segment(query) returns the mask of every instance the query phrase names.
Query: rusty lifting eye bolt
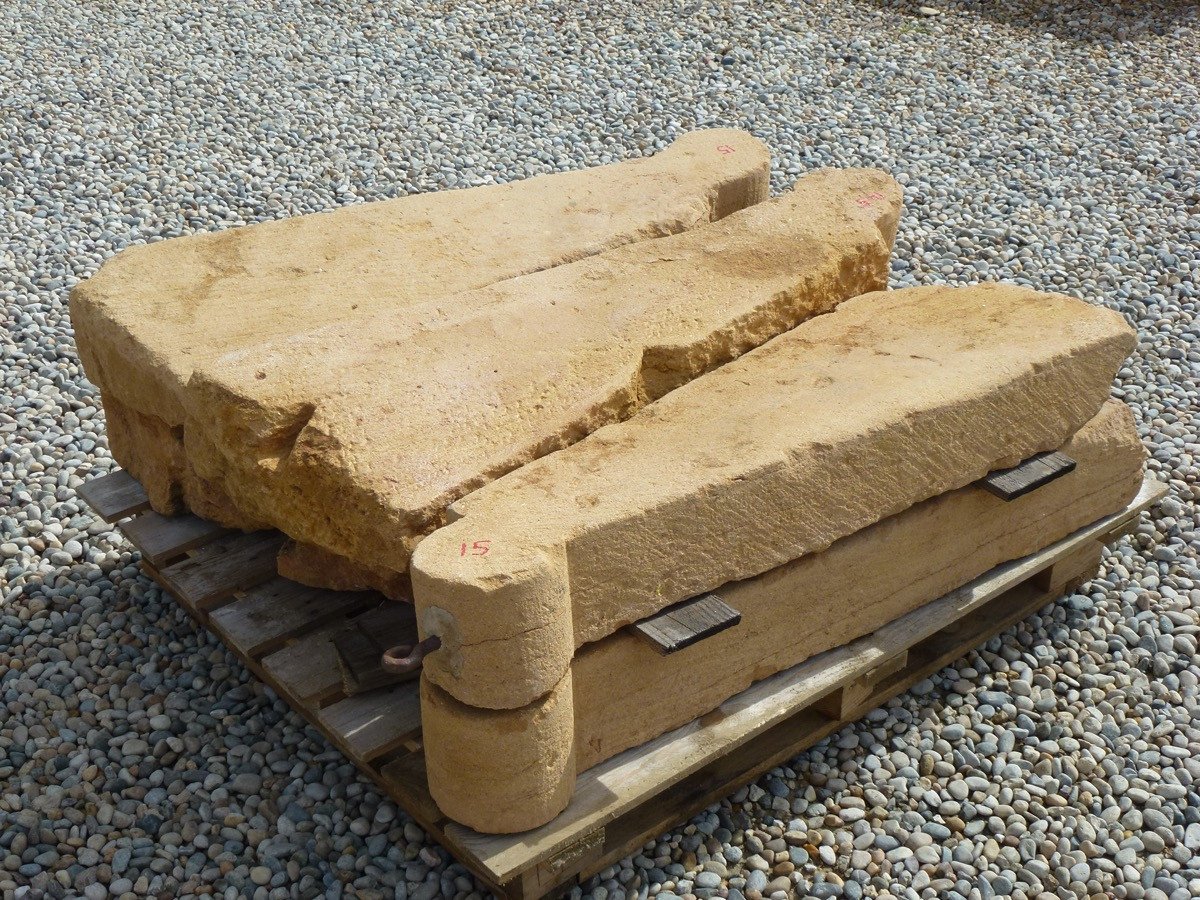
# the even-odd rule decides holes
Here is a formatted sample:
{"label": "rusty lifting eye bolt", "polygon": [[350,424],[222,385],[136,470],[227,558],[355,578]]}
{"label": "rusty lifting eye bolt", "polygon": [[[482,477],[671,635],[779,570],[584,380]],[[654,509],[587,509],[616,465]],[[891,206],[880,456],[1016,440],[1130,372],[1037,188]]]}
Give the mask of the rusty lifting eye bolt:
{"label": "rusty lifting eye bolt", "polygon": [[407,674],[420,669],[425,656],[441,647],[441,638],[435,634],[414,645],[399,645],[391,648],[384,652],[381,661],[381,666],[385,671],[396,674]]}

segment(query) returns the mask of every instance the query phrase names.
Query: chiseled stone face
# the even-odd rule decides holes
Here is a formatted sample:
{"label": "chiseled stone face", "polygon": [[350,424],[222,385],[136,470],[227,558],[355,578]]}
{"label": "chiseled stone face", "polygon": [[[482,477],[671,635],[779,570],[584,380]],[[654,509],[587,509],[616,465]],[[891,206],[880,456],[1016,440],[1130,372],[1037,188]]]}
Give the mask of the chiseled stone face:
{"label": "chiseled stone face", "polygon": [[402,574],[417,541],[445,522],[447,506],[467,493],[536,458],[575,442],[601,426],[626,419],[647,403],[854,295],[884,286],[900,204],[899,185],[875,170],[822,171],[804,178],[787,194],[677,235],[631,244],[571,263],[432,302],[419,318],[406,308],[378,314],[353,340],[342,323],[257,346],[253,354],[231,354],[197,368],[188,386],[185,449],[196,480],[187,487],[189,504],[199,510],[213,494],[235,499],[243,515],[369,569]]}
{"label": "chiseled stone face", "polygon": [[430,791],[448,816],[481,831],[518,831],[545,823],[569,802],[575,774],[706,713],[756,681],[867,634],[1001,564],[1036,551],[1122,507],[1138,493],[1144,454],[1129,408],[1112,399],[1060,448],[1078,462],[1075,471],[1010,503],[974,484],[941,494],[834,542],[827,550],[798,558],[752,578],[722,585],[717,593],[741,613],[740,624],[673,654],[664,655],[624,628],[579,649],[564,680],[532,704],[512,710],[482,709],[464,704],[423,678],[422,723]]}
{"label": "chiseled stone face", "polygon": [[[180,512],[185,388],[194,370],[240,350],[252,358],[263,344],[287,340],[324,325],[342,323],[352,343],[382,314],[413,308],[410,321],[419,322],[438,298],[576,260],[628,243],[674,234],[713,221],[768,197],[769,158],[764,144],[746,133],[726,129],[689,133],[657,156],[587,170],[556,174],[500,185],[418,195],[129,248],[104,264],[98,273],[72,291],[71,311],[79,349],[88,377],[101,388],[115,457],[145,484],[156,510]],[[239,510],[225,503],[225,518],[236,520]],[[336,346],[327,348],[330,368],[336,368]]]}
{"label": "chiseled stone face", "polygon": [[1134,334],[1119,315],[1072,298],[1000,284],[962,288],[918,288],[861,295],[663,397],[642,412],[479,489],[455,505],[456,521],[425,539],[417,548],[411,575],[423,635],[440,634],[443,648],[425,658],[425,676],[465,704],[514,709],[530,703],[560,682],[576,649],[670,604],[815,552],[881,519],[1063,443],[1099,410],[1119,365],[1134,346]]}

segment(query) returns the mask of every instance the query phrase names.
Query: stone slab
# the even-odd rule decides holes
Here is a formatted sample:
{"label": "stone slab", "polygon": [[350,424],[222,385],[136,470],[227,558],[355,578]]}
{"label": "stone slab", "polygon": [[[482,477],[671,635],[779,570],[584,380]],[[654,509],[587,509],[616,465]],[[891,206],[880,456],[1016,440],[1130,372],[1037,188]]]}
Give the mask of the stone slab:
{"label": "stone slab", "polygon": [[[1076,471],[1009,503],[975,484],[930,499],[833,543],[823,552],[811,554],[750,579],[723,585],[717,593],[743,614],[741,623],[667,657],[625,629],[580,649],[553,699],[515,710],[483,710],[461,704],[427,680],[422,692],[425,752],[431,792],[446,815],[482,832],[520,831],[548,821],[569,799],[575,774],[709,712],[756,681],[867,634],[1005,562],[1030,554],[1126,505],[1138,491],[1144,455],[1129,409],[1111,400],[1062,448],[1080,463]],[[503,744],[503,756],[491,751]]]}
{"label": "stone slab", "polygon": [[917,288],[859,296],[667,395],[627,422],[616,424],[477,490],[455,505],[459,518],[418,545],[411,575],[422,638],[438,634],[442,647],[423,662],[426,677],[465,704],[497,709],[527,705],[560,683],[577,648],[674,603],[824,549],[837,540],[918,503],[1061,444],[1098,411],[1135,337],[1120,315],[1072,298],[1000,284],[962,288]]}
{"label": "stone slab", "polygon": [[[884,286],[900,205],[900,186],[876,170],[823,170],[800,179],[791,192],[683,233],[623,247],[438,302],[444,316],[415,321],[407,309],[379,315],[354,338],[341,322],[302,336],[257,346],[252,358],[232,354],[196,369],[187,390],[186,454],[198,480],[186,491],[189,505],[207,518],[242,527],[270,524],[295,540],[379,573],[371,583],[384,591],[407,569],[410,552],[422,537],[446,522],[448,505],[488,481],[635,413],[640,407],[849,297]],[[235,499],[237,510],[210,507],[214,497]],[[339,583],[355,586],[340,568]]]}
{"label": "stone slab", "polygon": [[[1025,556],[1122,507],[1135,496],[1141,484],[1144,453],[1129,408],[1109,400],[1097,415],[1064,445],[1069,453],[1081,452],[1087,469],[1023,496],[1024,504],[1014,508],[976,484],[931,499],[840,540],[821,553],[808,555],[757,577],[721,587],[718,594],[744,614],[742,624],[680,652],[680,664],[673,664],[623,630],[581,649],[573,663],[579,771],[692,719],[758,680],[833,647],[847,643],[1007,561]],[[610,689],[618,673],[636,673],[636,677],[623,679],[621,692]]]}
{"label": "stone slab", "polygon": [[72,290],[71,311],[79,352],[89,378],[101,388],[114,456],[144,485],[157,512],[171,514],[182,510],[184,390],[195,368],[232,352],[256,353],[256,346],[338,321],[361,333],[378,315],[586,257],[623,244],[682,232],[767,198],[769,157],[764,144],[743,131],[711,130],[686,134],[657,156],[592,169],[548,175],[505,184],[418,195],[129,248],[105,263],[97,274]]}

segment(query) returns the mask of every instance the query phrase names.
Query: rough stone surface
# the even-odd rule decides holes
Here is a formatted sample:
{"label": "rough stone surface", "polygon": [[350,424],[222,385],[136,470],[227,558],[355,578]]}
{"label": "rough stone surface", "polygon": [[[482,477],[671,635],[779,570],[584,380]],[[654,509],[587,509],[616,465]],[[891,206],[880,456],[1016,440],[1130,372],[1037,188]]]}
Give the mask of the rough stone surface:
{"label": "rough stone surface", "polygon": [[[579,771],[701,714],[755,681],[865,634],[1005,562],[1033,552],[1123,506],[1138,492],[1145,455],[1127,406],[1112,400],[1061,448],[1077,462],[1076,471],[1011,503],[973,485],[935,497],[832,544],[827,550],[783,565],[755,578],[722,586],[717,593],[743,615],[739,625],[667,657],[625,630],[580,649],[572,665]],[[610,689],[619,678],[622,691]]]}
{"label": "rough stone surface", "polygon": [[[818,166],[881,166],[905,184],[905,205],[892,262],[891,287],[1001,280],[1072,294],[1125,314],[1140,339],[1114,390],[1134,411],[1152,475],[1171,485],[1171,495],[1107,552],[1096,578],[845,729],[666,831],[570,893],[572,898],[694,897],[700,871],[724,869],[715,896],[754,900],[784,866],[765,845],[785,840],[795,893],[896,899],[1057,896],[1144,897],[1143,875],[1173,899],[1200,894],[1200,663],[1195,656],[1200,588],[1197,524],[1200,223],[1196,215],[1200,9],[1189,0],[935,1],[943,16],[920,19],[911,0],[701,4],[593,3],[233,3],[50,0],[0,4],[4,138],[0,151],[0,494],[10,501],[0,512],[0,896],[103,896],[112,882],[139,897],[486,897],[489,891],[137,569],[134,549],[74,496],[78,483],[112,469],[103,408],[76,357],[65,293],[115,252],[133,244],[420,192],[505,181],[660,152],[680,133],[713,122],[751,128],[773,151],[775,193]],[[886,857],[885,850],[930,838],[950,856],[939,865]],[[150,742],[154,758],[121,762],[120,741],[128,733]],[[1126,831],[1130,787],[1149,792],[1140,829]],[[240,770],[263,774],[256,796],[229,792]],[[155,847],[135,823],[149,812],[163,817]],[[274,886],[254,888],[248,869],[269,865]],[[51,558],[71,538],[84,545],[79,559]],[[161,747],[152,721],[162,714],[175,722]],[[948,787],[969,778],[974,786],[965,804]],[[131,855],[123,874],[108,871],[118,849]],[[1008,706],[986,706],[979,694],[1006,692]],[[33,860],[52,845],[60,856],[44,868]],[[1134,864],[1113,864],[1124,843]]]}
{"label": "rough stone surface", "polygon": [[662,398],[638,415],[485,486],[456,504],[457,521],[421,542],[414,557],[413,586],[422,636],[440,635],[443,646],[425,659],[424,674],[464,704],[514,709],[534,701],[562,679],[576,648],[680,600],[824,549],[834,541],[915,504],[1061,444],[1097,412],[1135,338],[1121,317],[1067,297],[1010,286],[983,285],[969,288],[917,288],[859,296]]}
{"label": "rough stone surface", "polygon": [[146,487],[159,512],[179,511],[185,388],[195,369],[229,354],[258,353],[258,347],[330,323],[346,323],[351,333],[362,331],[382,315],[402,308],[417,322],[438,314],[436,299],[585,257],[628,242],[681,232],[766,198],[769,161],[763,144],[744,132],[715,129],[687,135],[656,157],[461,191],[432,192],[211,234],[197,235],[126,249],[72,291],[72,316],[86,372],[101,389],[110,418],[121,422],[110,432],[115,455]]}
{"label": "rough stone surface", "polygon": [[391,598],[403,601],[411,598],[411,583],[407,573],[395,573],[357,564],[345,557],[316,546],[288,539],[277,554],[276,565],[278,574],[302,584],[342,591],[376,590]]}
{"label": "rough stone surface", "polygon": [[1115,510],[1132,499],[1140,485],[1144,455],[1128,408],[1112,400],[1061,448],[1078,462],[1074,472],[1011,503],[973,485],[937,496],[838,541],[821,553],[811,554],[750,579],[721,586],[719,595],[743,614],[740,624],[668,657],[624,630],[583,647],[571,663],[570,672],[546,697],[516,710],[483,710],[459,702],[423,678],[422,721],[430,788],[444,813],[481,831],[516,831],[549,821],[569,801],[576,773],[707,712],[753,682],[869,632],[1004,562],[1028,554]]}
{"label": "rough stone surface", "polygon": [[[446,507],[475,487],[623,418],[658,397],[847,298],[883,286],[900,206],[900,187],[878,170],[828,170],[806,176],[789,193],[680,234],[634,244],[447,299],[445,320],[403,309],[374,316],[370,334],[343,338],[344,323],[256,348],[249,368],[226,356],[197,368],[187,389],[186,450],[199,479],[184,490],[192,509],[228,524],[268,526],[393,579],[407,569],[410,551],[423,536],[445,521]],[[234,516],[211,504],[214,495],[236,501]],[[329,368],[331,356],[338,374],[313,381],[311,372]]]}

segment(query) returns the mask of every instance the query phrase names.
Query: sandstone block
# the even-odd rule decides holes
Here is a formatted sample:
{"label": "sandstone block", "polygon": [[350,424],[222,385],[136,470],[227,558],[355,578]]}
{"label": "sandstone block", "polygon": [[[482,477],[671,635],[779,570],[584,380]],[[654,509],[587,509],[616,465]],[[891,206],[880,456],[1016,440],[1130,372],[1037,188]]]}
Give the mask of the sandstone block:
{"label": "sandstone block", "polygon": [[[1008,561],[1033,553],[1128,504],[1139,491],[1145,455],[1130,410],[1122,403],[1112,400],[1061,448],[1076,461],[1078,470],[1017,500],[1006,503],[975,484],[940,495],[835,542],[827,550],[800,558],[756,577],[721,587],[718,595],[744,615],[741,624],[669,657],[623,630],[581,649],[572,665],[580,771],[704,713],[757,680],[864,635]],[[621,672],[635,673],[618,693],[610,688]]]}
{"label": "sandstone block", "polygon": [[1117,368],[1134,345],[1134,334],[1118,314],[1071,298],[999,284],[966,288],[917,288],[859,296],[661,398],[631,420],[608,427],[473,492],[454,506],[458,520],[425,539],[415,551],[412,580],[422,637],[440,635],[442,648],[425,658],[424,675],[456,699],[475,707],[516,708],[530,704],[560,682],[578,648],[677,601],[798,559],[900,511],[1061,444],[1099,410]]}
{"label": "sandstone block", "polygon": [[[515,710],[484,710],[461,703],[425,678],[422,685],[422,715],[431,792],[445,814],[485,833],[516,831],[547,822],[569,802],[575,774],[708,712],[754,682],[869,633],[1004,562],[1032,553],[1122,507],[1138,492],[1144,455],[1130,412],[1122,403],[1111,401],[1061,448],[1078,463],[1075,472],[1012,502],[1005,502],[975,484],[937,496],[837,541],[822,552],[806,555],[755,577],[721,586],[716,593],[743,614],[740,624],[672,655],[663,655],[624,629],[579,649],[570,667],[570,676],[545,698]],[[515,816],[511,807],[514,796],[530,814]]]}
{"label": "sandstone block", "polygon": [[[628,416],[655,399],[851,296],[884,286],[900,204],[899,186],[885,174],[871,170],[828,171],[802,178],[791,192],[690,231],[617,249],[436,302],[418,319],[407,308],[377,315],[368,330],[352,336],[342,322],[198,365],[188,386],[185,447],[195,478],[184,485],[190,507],[225,524],[275,526],[297,541],[349,559],[384,583],[407,570],[411,550],[423,536],[446,522],[446,506],[486,482]],[[213,495],[236,500],[238,520],[205,506]],[[545,688],[563,677],[560,667]]]}
{"label": "sandstone block", "polygon": [[713,130],[687,134],[658,156],[592,169],[544,176],[502,185],[433,193],[346,207],[330,212],[129,248],[104,264],[96,275],[73,290],[70,309],[86,374],[102,389],[114,456],[145,485],[155,508],[164,513],[181,511],[180,484],[183,468],[184,390],[195,368],[239,350],[253,356],[259,344],[294,336],[327,323],[349,323],[351,332],[363,332],[378,315],[583,258],[623,244],[682,232],[767,198],[769,158],[764,145],[743,131]]}
{"label": "sandstone block", "polygon": [[518,710],[488,710],[465,706],[422,678],[421,683],[422,732],[427,777],[432,795],[444,813],[478,830],[495,833],[515,833],[542,825],[564,809],[572,797],[577,767],[574,721],[570,672],[540,701]]}

